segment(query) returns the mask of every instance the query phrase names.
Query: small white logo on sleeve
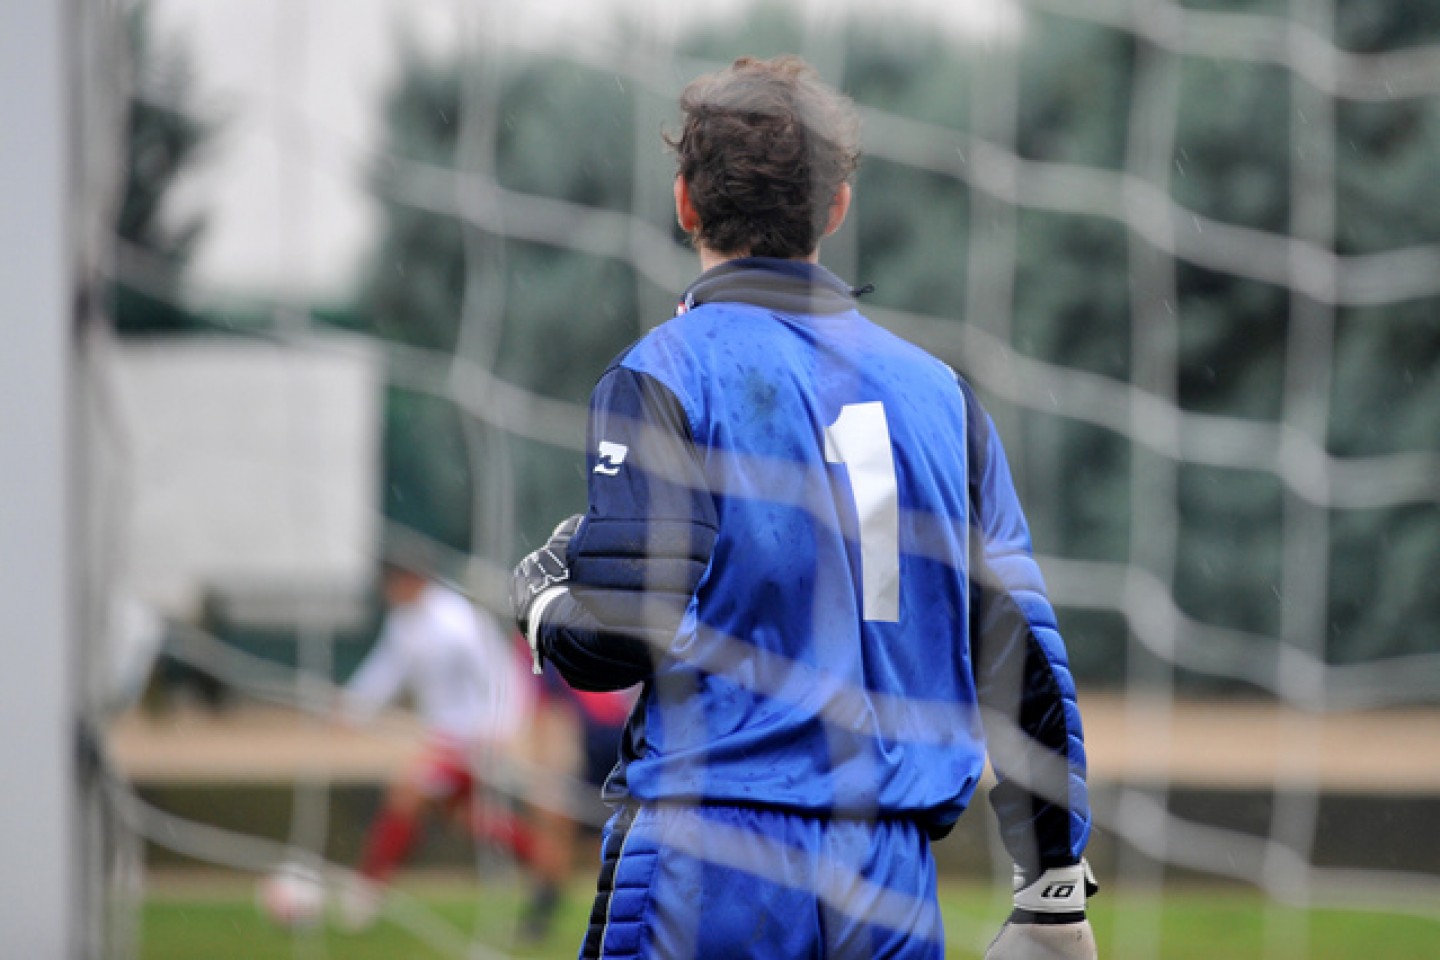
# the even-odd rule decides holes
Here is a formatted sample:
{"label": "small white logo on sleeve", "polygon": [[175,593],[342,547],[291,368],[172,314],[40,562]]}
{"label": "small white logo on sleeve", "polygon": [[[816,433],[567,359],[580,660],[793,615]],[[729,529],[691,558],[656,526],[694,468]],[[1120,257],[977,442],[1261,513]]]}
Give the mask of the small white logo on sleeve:
{"label": "small white logo on sleeve", "polygon": [[610,476],[617,475],[628,454],[628,446],[608,441],[600,441],[598,454],[599,461],[594,468],[594,473]]}

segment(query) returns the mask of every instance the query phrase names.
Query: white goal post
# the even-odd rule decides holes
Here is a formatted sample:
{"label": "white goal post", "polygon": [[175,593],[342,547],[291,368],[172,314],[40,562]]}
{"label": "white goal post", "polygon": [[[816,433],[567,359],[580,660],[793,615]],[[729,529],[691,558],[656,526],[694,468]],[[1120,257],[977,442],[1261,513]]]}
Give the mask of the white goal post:
{"label": "white goal post", "polygon": [[0,802],[0,923],[7,955],[62,958],[79,956],[84,924],[75,914],[81,882],[75,716],[77,636],[75,475],[72,468],[77,450],[72,382],[75,372],[74,281],[69,233],[72,114],[67,80],[67,5],[46,0],[10,0],[0,5],[0,125],[7,147],[0,151],[0,380],[0,636],[7,663],[0,676],[0,768],[6,771],[4,798]]}

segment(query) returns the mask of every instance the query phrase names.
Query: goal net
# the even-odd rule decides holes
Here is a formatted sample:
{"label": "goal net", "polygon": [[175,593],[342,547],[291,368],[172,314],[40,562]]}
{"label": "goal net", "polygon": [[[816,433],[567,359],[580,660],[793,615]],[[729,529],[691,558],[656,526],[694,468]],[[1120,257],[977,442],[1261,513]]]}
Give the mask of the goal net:
{"label": "goal net", "polygon": [[[324,714],[375,633],[373,574],[383,540],[418,536],[456,584],[503,620],[510,566],[584,503],[585,398],[609,359],[671,312],[698,267],[675,230],[664,130],[684,82],[744,54],[801,53],[861,108],[865,154],[850,223],[822,247],[822,262],[855,285],[874,283],[866,314],[957,368],[979,391],[1000,427],[1078,680],[1088,727],[1097,832],[1091,855],[1113,902],[1096,927],[1107,956],[1180,957],[1166,904],[1217,881],[1253,895],[1257,924],[1233,956],[1319,957],[1320,913],[1336,909],[1440,938],[1440,857],[1415,838],[1440,806],[1440,774],[1427,754],[1440,725],[1440,446],[1440,196],[1428,169],[1440,116],[1440,18],[1404,2],[1194,0],[907,2],[882,15],[859,4],[719,5],[699,16],[656,2],[503,6],[480,3],[251,5],[150,0],[131,38],[143,61],[120,75],[90,63],[88,83],[113,79],[130,103],[126,199],[149,189],[153,216],[119,223],[106,269],[117,335],[103,338],[91,377],[105,414],[91,444],[112,462],[100,502],[116,561],[103,575],[167,627],[149,688],[221,705],[198,721],[132,707],[113,721],[117,763],[103,794],[119,831],[142,837],[153,863],[210,863],[256,878],[291,860],[343,875],[334,834],[357,826],[344,787],[381,778],[414,730],[400,725],[366,747],[334,740]],[[420,899],[402,900],[388,917],[446,957],[504,955],[510,941],[490,927],[457,928]],[[941,865],[971,881],[1009,875],[978,802]],[[214,797],[269,782],[283,811],[260,828],[233,811],[210,818],[178,787],[210,778]],[[977,957],[995,927],[950,924],[951,949]],[[517,875],[490,849],[472,864],[488,884]],[[302,931],[304,956],[341,956],[340,948]],[[221,744],[184,760],[183,732]],[[995,923],[1005,915],[1006,883],[995,882]]]}

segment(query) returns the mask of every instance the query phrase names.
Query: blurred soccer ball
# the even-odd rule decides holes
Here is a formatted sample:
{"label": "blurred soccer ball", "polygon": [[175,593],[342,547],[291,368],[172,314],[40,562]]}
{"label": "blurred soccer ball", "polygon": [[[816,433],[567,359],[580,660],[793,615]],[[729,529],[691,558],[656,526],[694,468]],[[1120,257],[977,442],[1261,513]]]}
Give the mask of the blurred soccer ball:
{"label": "blurred soccer ball", "polygon": [[257,901],[261,911],[270,921],[283,928],[298,929],[314,927],[322,921],[325,913],[325,887],[321,877],[317,871],[299,864],[290,863],[283,865],[273,873],[261,880],[257,890]]}

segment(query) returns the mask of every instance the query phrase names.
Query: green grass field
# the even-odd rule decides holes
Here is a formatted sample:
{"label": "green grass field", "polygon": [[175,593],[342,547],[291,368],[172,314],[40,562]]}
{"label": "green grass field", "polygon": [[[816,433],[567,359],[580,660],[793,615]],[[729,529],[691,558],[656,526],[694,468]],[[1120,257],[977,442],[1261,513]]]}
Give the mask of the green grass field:
{"label": "green grass field", "polygon": [[[141,960],[448,960],[473,956],[463,946],[476,939],[499,956],[573,959],[588,916],[590,887],[575,887],[548,942],[523,949],[512,946],[512,926],[520,898],[512,887],[470,887],[457,881],[404,883],[396,917],[361,935],[347,935],[331,929],[293,934],[272,927],[257,913],[248,884],[228,882],[188,885],[171,882],[152,892],[145,905],[141,925]],[[1300,911],[1268,904],[1257,895],[1241,890],[1173,887],[1163,896],[1109,892],[1093,902],[1092,919],[1106,960],[1248,960],[1432,960],[1440,957],[1440,904],[1431,918],[1345,910]],[[1006,911],[991,889],[968,882],[941,887],[951,958],[977,958]]]}

